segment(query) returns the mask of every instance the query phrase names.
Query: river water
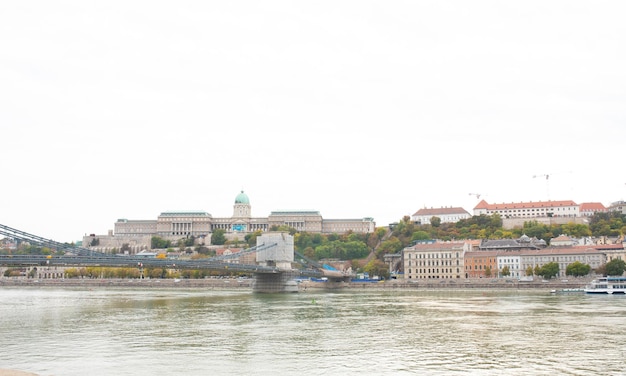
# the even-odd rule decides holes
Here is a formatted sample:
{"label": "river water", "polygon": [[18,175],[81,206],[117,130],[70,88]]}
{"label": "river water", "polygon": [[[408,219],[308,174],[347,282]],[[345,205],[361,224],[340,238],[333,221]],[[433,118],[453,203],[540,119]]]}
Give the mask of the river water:
{"label": "river water", "polygon": [[352,290],[330,292],[310,291],[293,294],[254,294],[248,290],[230,291],[169,289],[153,290],[110,289],[1,288],[0,293],[0,368],[28,371],[43,375],[429,375],[475,374],[480,375],[622,375],[626,373],[626,297],[585,295],[580,293],[554,294],[544,291],[509,291],[471,290],[406,291]]}

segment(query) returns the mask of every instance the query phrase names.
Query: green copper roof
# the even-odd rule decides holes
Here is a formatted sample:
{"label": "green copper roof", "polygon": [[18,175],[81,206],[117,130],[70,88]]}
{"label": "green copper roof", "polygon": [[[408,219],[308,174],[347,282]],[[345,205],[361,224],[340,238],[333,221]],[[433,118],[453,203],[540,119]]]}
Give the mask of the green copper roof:
{"label": "green copper roof", "polygon": [[160,217],[172,217],[183,216],[204,217],[210,217],[212,216],[208,213],[203,211],[169,211],[165,212],[161,212]]}
{"label": "green copper roof", "polygon": [[245,194],[243,190],[242,190],[240,194],[239,193],[235,199],[235,204],[250,204],[248,196]]}

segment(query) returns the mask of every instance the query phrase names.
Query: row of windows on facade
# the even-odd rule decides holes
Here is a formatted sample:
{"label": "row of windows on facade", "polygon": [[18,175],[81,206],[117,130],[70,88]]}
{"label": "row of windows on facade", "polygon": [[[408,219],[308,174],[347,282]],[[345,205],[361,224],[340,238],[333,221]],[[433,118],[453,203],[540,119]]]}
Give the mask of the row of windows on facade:
{"label": "row of windows on facade", "polygon": [[[598,260],[602,257],[598,255],[581,255],[584,257],[568,256],[551,256],[527,257],[523,257],[525,260],[538,262],[555,261],[559,260],[568,261],[574,261],[579,260],[585,258],[589,260]],[[487,258],[489,259],[475,258],[465,258],[469,261],[471,260],[477,263],[494,263],[497,259]],[[506,262],[516,262],[516,259],[502,259]]]}
{"label": "row of windows on facade", "polygon": [[[544,217],[548,217],[548,214],[542,215],[543,214],[524,213],[517,215],[509,215],[505,213],[497,211],[498,212],[491,212],[487,214],[499,213],[497,214],[502,214],[507,218],[512,218],[510,217],[519,218],[523,218]],[[552,217],[556,217],[565,218],[567,217],[574,218],[578,217],[577,216],[576,212],[571,214],[553,214]]]}
{"label": "row of windows on facade", "polygon": [[[453,258],[452,253],[417,253],[419,254],[415,254],[415,258],[418,259],[428,259],[449,258]],[[456,258],[460,258],[460,253],[456,251]],[[406,258],[411,259],[411,257],[412,253],[407,253],[408,257]]]}
{"label": "row of windows on facade", "polygon": [[[519,264],[498,264],[499,269],[505,268],[505,266],[512,270],[524,270],[529,267],[533,268],[536,266],[543,266],[540,264],[526,263],[521,265],[521,269]],[[562,262],[562,260],[559,260],[559,269],[565,270],[572,262]],[[474,265],[474,270],[480,270],[487,269],[491,265],[484,265],[480,264],[478,265]],[[590,262],[590,266],[598,266],[600,262]],[[472,266],[470,265],[466,265],[464,270],[471,270]]]}
{"label": "row of windows on facade", "polygon": [[[417,266],[440,266],[440,262],[438,261],[433,261],[427,260],[429,261],[416,261],[414,265]],[[452,260],[444,260],[446,261],[441,261],[441,266],[448,266],[453,265]],[[457,259],[456,261],[456,265],[459,266],[461,261]],[[408,266],[412,265],[412,261],[408,261]]]}
{"label": "row of windows on facade", "polygon": [[552,210],[560,211],[563,209],[563,211],[572,211],[577,209],[573,207],[566,207],[568,208],[553,208],[521,209],[506,209],[490,210],[490,212],[502,212],[506,213],[533,212],[538,211],[536,212],[554,211]]}
{"label": "row of windows on facade", "polygon": [[[536,257],[529,259],[524,258],[528,261],[540,262],[561,261],[580,261],[581,257],[569,256],[545,256],[541,257]],[[452,258],[452,254],[448,253],[424,254],[420,254],[415,255],[415,259],[441,259]],[[497,259],[474,259],[474,264],[480,265],[485,264],[489,265],[495,263]],[[497,261],[501,264],[504,263],[512,264],[519,261],[512,259],[505,259]],[[594,261],[600,259],[600,256],[596,255],[587,256],[587,260]],[[409,252],[407,255],[409,266],[411,265],[411,255]],[[457,252],[455,257],[459,258],[459,253]],[[457,260],[457,264],[460,262]]]}
{"label": "row of windows on facade", "polygon": [[[417,269],[414,271],[418,274],[440,273],[440,269],[436,268],[438,269]],[[441,273],[446,273],[448,274],[453,273],[453,269],[449,268],[443,268],[445,269],[441,269]],[[456,273],[460,272],[460,268],[456,268]],[[411,269],[408,270],[409,274],[413,273],[412,272]]]}
{"label": "row of windows on facade", "polygon": [[[441,220],[445,222],[448,221],[457,221],[462,219],[466,219],[469,217],[467,216],[456,216],[440,215],[442,216],[437,215]],[[430,215],[432,216],[417,216],[416,215],[415,220],[425,222],[430,222],[430,219],[434,216]]]}
{"label": "row of windows on facade", "polygon": [[514,263],[499,263],[499,267],[501,268],[505,266],[509,267],[510,268],[518,269],[519,265],[520,264]]}

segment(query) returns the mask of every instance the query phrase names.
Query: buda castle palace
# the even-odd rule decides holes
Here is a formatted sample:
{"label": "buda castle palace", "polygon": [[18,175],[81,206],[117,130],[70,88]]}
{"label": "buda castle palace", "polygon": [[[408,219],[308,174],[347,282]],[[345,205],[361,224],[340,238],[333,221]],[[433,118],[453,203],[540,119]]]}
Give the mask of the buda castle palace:
{"label": "buda castle palace", "polygon": [[299,232],[330,234],[334,233],[341,234],[349,232],[360,233],[371,233],[375,231],[375,224],[374,219],[369,217],[358,219],[324,219],[318,211],[272,211],[268,217],[252,217],[250,201],[247,195],[242,190],[235,199],[232,217],[224,218],[215,218],[209,213],[202,211],[187,211],[165,212],[161,213],[156,220],[139,220],[119,219],[114,225],[114,229],[106,235],[91,234],[83,238],[82,245],[98,251],[109,251],[114,248],[120,249],[123,247],[133,253],[150,248],[152,237],[157,236],[167,240],[177,241],[182,238],[195,237],[200,244],[210,245],[211,234],[216,230],[223,230],[228,239],[238,239],[244,241],[244,235],[258,231],[266,232],[275,227],[286,226],[293,228]]}

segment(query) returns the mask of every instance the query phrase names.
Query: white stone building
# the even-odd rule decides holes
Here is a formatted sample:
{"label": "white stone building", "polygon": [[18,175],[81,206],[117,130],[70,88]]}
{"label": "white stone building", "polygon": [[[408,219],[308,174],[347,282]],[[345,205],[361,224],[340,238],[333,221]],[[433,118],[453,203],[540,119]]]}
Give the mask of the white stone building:
{"label": "white stone building", "polygon": [[441,208],[424,208],[420,209],[411,216],[411,220],[415,223],[418,223],[424,225],[430,223],[432,217],[438,217],[441,221],[441,223],[455,223],[462,219],[467,219],[471,217],[470,213],[469,213],[464,209],[460,207],[443,207]]}

